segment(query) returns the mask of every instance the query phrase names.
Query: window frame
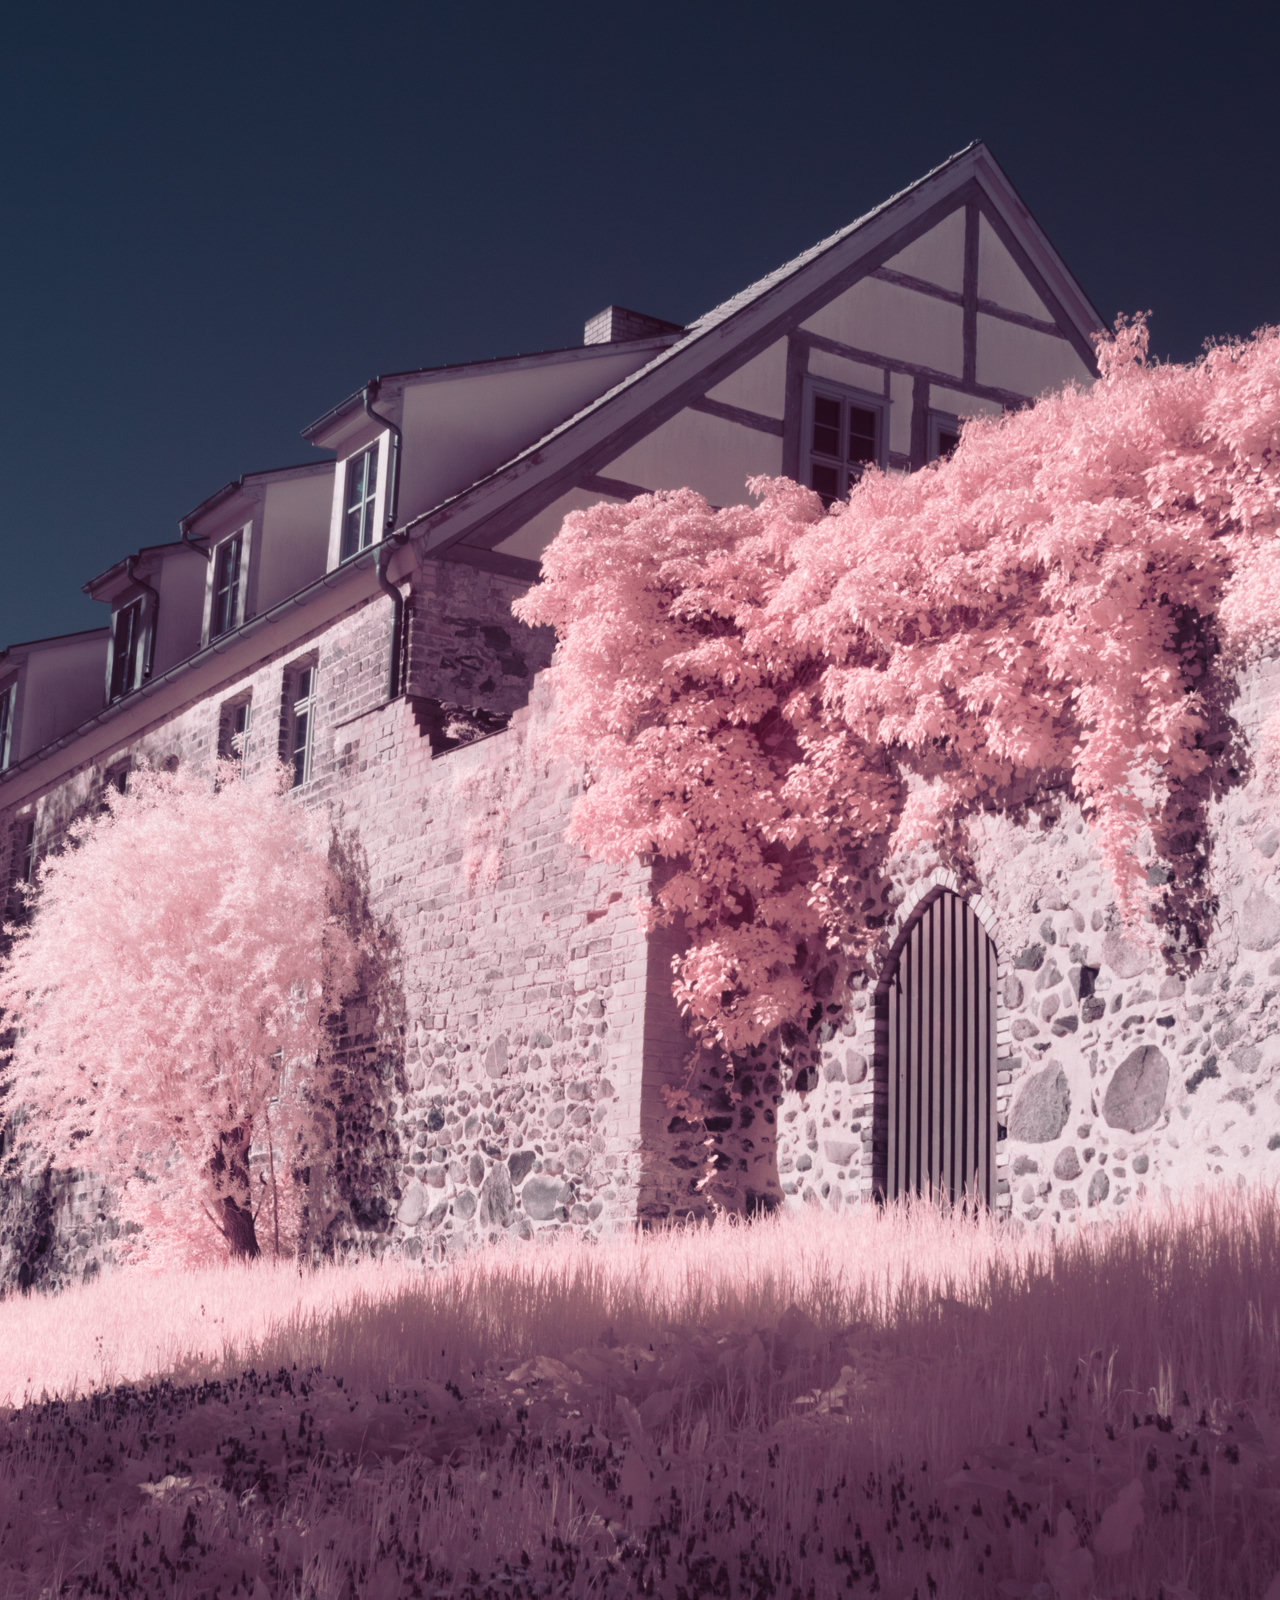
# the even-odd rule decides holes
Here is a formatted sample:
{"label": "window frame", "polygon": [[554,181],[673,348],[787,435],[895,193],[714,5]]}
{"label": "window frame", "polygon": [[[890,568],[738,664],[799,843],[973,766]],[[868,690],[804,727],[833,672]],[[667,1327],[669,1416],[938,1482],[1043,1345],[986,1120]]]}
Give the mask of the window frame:
{"label": "window frame", "polygon": [[[147,637],[151,622],[146,594],[139,594],[114,608],[112,615],[108,676],[107,704],[112,704],[126,697],[141,685],[145,669]],[[121,627],[125,617],[136,616],[136,624],[130,632],[125,651],[121,654]]]}
{"label": "window frame", "polygon": [[250,745],[252,730],[252,715],[253,699],[252,692],[248,691],[225,701],[220,708],[217,746],[219,759],[232,761],[243,768]]}
{"label": "window frame", "polygon": [[954,434],[958,445],[960,434],[960,419],[953,413],[931,409],[928,415],[928,460],[931,462],[944,459],[940,443],[941,435],[947,433]]}
{"label": "window frame", "polygon": [[[339,525],[338,558],[340,564],[362,553],[380,541],[379,508],[381,500],[382,434],[343,461]],[[361,495],[353,501],[352,490],[353,473],[364,465]],[[355,543],[348,538],[353,513],[359,516]]]}
{"label": "window frame", "polygon": [[[249,526],[242,526],[214,544],[210,552],[209,573],[209,602],[207,643],[234,631],[244,619],[248,571]],[[235,570],[229,585],[223,580],[223,563],[231,551],[235,551]],[[229,595],[230,605],[222,608],[219,603],[224,595]]]}
{"label": "window frame", "polygon": [[[801,441],[801,460],[806,486],[812,488],[814,465],[834,468],[840,475],[840,491],[831,497],[816,489],[828,506],[845,499],[868,465],[885,468],[888,459],[889,403],[885,396],[834,380],[809,376],[805,383]],[[814,449],[815,403],[818,398],[838,401],[841,406],[840,436],[843,445],[848,437],[848,407],[852,405],[873,414],[875,430],[874,452],[866,461],[855,465],[846,456],[838,457]]]}
{"label": "window frame", "polygon": [[[312,781],[315,740],[315,724],[318,659],[312,656],[290,664],[285,670],[281,725],[281,758],[292,773],[291,789],[303,788]],[[304,729],[299,739],[299,722],[304,720]]]}
{"label": "window frame", "polygon": [[15,752],[15,728],[17,713],[17,699],[18,679],[14,677],[0,689],[0,772],[6,771],[12,763]]}

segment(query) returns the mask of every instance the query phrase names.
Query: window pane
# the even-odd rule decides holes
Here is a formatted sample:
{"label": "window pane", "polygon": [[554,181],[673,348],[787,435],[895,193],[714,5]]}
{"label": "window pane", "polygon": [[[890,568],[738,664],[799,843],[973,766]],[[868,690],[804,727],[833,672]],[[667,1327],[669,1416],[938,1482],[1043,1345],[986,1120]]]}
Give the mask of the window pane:
{"label": "window pane", "polygon": [[814,462],[811,469],[811,487],[815,489],[828,505],[838,496],[840,490],[838,468]]}
{"label": "window pane", "polygon": [[308,711],[295,712],[292,760],[293,774],[293,785],[298,786],[306,781],[310,715]]}
{"label": "window pane", "polygon": [[362,507],[358,506],[352,510],[348,510],[345,517],[341,556],[344,560],[358,552],[361,548]]}
{"label": "window pane", "polygon": [[295,686],[295,704],[299,704],[310,697],[312,680],[312,668],[302,668],[298,673]]}
{"label": "window pane", "polygon": [[877,414],[872,410],[850,404],[849,410],[848,459],[852,462],[865,462],[874,461],[876,457],[876,434]]}
{"label": "window pane", "polygon": [[957,432],[947,429],[940,429],[938,435],[938,457],[946,457],[953,453],[959,442],[959,436]]}
{"label": "window pane", "polygon": [[814,419],[812,448],[815,452],[838,458],[840,451],[840,402],[827,397],[814,396]]}

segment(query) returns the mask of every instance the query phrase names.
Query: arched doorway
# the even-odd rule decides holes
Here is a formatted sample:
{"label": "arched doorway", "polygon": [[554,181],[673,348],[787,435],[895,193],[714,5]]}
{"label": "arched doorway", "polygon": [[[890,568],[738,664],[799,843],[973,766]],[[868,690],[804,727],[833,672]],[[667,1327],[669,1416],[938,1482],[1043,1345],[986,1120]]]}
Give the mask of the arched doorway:
{"label": "arched doorway", "polygon": [[945,890],[930,898],[913,918],[898,943],[877,994],[880,1081],[884,1086],[884,1159],[881,1193],[889,1200],[900,1195],[930,1193],[954,1201],[977,1199],[994,1205],[996,1193],[996,948],[972,909],[958,896]]}

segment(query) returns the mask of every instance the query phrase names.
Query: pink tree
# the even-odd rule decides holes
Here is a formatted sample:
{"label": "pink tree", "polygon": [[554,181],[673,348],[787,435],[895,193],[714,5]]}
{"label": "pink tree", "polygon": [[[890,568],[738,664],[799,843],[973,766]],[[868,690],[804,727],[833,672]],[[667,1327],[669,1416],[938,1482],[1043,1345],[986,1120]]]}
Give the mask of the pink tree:
{"label": "pink tree", "polygon": [[671,865],[652,912],[659,920],[682,915],[691,940],[676,969],[676,991],[697,1033],[733,1053],[814,1017],[816,963],[836,949],[855,960],[869,944],[863,868],[927,841],[955,845],[964,815],[1065,782],[1095,829],[1125,914],[1134,924],[1153,910],[1153,889],[1134,845],[1149,831],[1159,849],[1166,806],[1223,758],[1209,742],[1210,684],[1280,638],[1280,330],[1210,349],[1195,365],[1150,364],[1141,318],[1097,342],[1101,377],[1091,389],[1069,388],[1013,415],[969,421],[953,458],[908,476],[869,471],[845,502],[825,511],[815,494],[783,479],[753,481],[756,504],[715,511],[688,489],[572,513],[543,559],[544,581],[514,607],[522,621],[555,625],[558,735],[589,769],[571,831],[592,855],[618,860],[653,850]]}
{"label": "pink tree", "polygon": [[[30,925],[18,932],[0,977],[0,1002],[16,1030],[8,1103],[27,1109],[29,1135],[57,1166],[93,1169],[117,1190],[124,1216],[142,1224],[141,1247],[155,1259],[258,1255],[258,1217],[265,1201],[276,1250],[296,1236],[301,1204],[293,1169],[328,1139],[319,1097],[308,1092],[317,1061],[325,1053],[325,1015],[350,988],[358,952],[331,912],[339,885],[326,857],[324,821],[288,800],[280,781],[240,781],[231,767],[214,777],[139,770],[124,797],[108,790],[105,812],[73,829],[70,849],[43,864]],[[249,1155],[255,1144],[265,1150],[268,1171],[254,1190]]]}

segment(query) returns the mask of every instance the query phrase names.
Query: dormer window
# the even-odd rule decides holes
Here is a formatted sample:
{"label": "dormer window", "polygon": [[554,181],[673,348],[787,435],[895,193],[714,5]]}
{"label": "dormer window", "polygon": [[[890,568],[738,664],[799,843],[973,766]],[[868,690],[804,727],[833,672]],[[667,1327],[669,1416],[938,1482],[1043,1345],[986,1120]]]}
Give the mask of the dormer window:
{"label": "dormer window", "polygon": [[351,458],[346,464],[343,524],[340,559],[345,560],[370,546],[376,538],[376,504],[378,447],[376,443]]}
{"label": "dormer window", "polygon": [[882,462],[884,429],[884,403],[872,397],[826,385],[810,390],[807,434],[809,483],[827,505],[845,497],[869,465]]}
{"label": "dormer window", "polygon": [[140,684],[143,672],[145,631],[142,596],[116,610],[113,621],[112,648],[109,688],[109,700],[114,701],[129,693]]}
{"label": "dormer window", "polygon": [[242,529],[217,545],[214,552],[212,608],[210,622],[210,638],[216,638],[230,631],[238,625],[240,618],[243,564],[244,534]]}
{"label": "dormer window", "polygon": [[10,765],[13,751],[13,732],[16,708],[16,696],[17,684],[15,680],[0,690],[0,772]]}

